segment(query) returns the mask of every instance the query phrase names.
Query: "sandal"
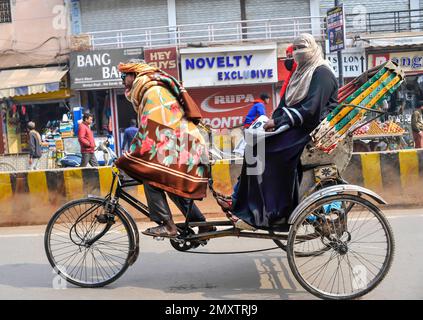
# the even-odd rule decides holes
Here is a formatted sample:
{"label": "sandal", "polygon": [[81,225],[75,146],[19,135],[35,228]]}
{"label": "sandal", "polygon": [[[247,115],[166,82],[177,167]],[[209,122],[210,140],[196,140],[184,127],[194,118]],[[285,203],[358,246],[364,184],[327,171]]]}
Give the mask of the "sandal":
{"label": "sandal", "polygon": [[224,212],[228,212],[228,211],[232,210],[232,201],[221,197],[217,197],[216,200],[217,202]]}
{"label": "sandal", "polygon": [[145,235],[156,237],[157,237],[176,238],[178,234],[175,232],[174,234],[169,232],[164,225],[160,225],[158,226],[149,228],[142,232]]}
{"label": "sandal", "polygon": [[201,226],[199,227],[198,228],[198,233],[214,232],[218,230],[217,229],[215,226]]}

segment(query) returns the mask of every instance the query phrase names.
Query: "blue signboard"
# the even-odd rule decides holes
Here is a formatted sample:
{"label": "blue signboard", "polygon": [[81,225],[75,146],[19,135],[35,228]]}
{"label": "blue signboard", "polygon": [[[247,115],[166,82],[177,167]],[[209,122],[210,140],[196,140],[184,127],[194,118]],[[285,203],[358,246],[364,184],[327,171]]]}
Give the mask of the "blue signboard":
{"label": "blue signboard", "polygon": [[345,21],[344,10],[343,5],[340,5],[328,10],[327,13],[327,33],[329,44],[329,51],[334,52],[339,51],[345,49]]}

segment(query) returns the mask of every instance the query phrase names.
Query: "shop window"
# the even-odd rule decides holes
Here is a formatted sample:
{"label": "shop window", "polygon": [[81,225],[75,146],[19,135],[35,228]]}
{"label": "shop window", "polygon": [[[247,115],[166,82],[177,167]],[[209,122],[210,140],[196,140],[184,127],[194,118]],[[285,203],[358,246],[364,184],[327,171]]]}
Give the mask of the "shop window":
{"label": "shop window", "polygon": [[92,114],[94,121],[92,127],[93,132],[98,136],[105,136],[112,132],[111,115],[110,101],[109,90],[94,90],[90,91],[81,91],[81,105],[83,108],[83,113],[88,112]]}
{"label": "shop window", "polygon": [[10,0],[0,0],[0,23],[10,23],[12,22],[11,13],[11,5]]}
{"label": "shop window", "polygon": [[388,113],[366,126],[355,132],[354,152],[389,151],[414,148],[415,144],[412,133],[411,124],[412,114],[419,106],[423,105],[423,74],[416,75],[406,75],[406,80],[396,92],[386,98],[386,107],[382,109]]}

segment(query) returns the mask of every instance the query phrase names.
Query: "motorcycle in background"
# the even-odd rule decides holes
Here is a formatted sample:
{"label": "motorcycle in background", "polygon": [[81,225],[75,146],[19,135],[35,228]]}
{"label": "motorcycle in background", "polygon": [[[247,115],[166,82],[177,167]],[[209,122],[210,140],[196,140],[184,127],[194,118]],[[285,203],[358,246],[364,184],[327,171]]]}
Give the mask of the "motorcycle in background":
{"label": "motorcycle in background", "polygon": [[[103,159],[99,159],[97,156],[97,160],[100,166],[110,166],[117,157],[115,153],[110,147],[111,144],[108,138],[102,142],[96,147],[95,152],[103,152]],[[79,153],[65,153],[65,156],[58,161],[58,165],[63,168],[70,167],[80,167],[82,160],[82,155]]]}

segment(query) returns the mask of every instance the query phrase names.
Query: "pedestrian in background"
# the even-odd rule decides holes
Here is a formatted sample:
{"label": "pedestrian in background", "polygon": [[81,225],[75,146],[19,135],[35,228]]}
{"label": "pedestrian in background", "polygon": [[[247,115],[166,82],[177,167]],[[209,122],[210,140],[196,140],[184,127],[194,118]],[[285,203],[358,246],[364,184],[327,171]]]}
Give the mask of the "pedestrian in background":
{"label": "pedestrian in background", "polygon": [[123,152],[130,149],[131,142],[138,131],[137,125],[137,121],[135,119],[131,119],[130,121],[130,125],[129,127],[125,129],[124,133],[123,142],[121,147],[122,151]]}
{"label": "pedestrian in background", "polygon": [[94,153],[95,151],[95,144],[94,135],[90,127],[93,122],[93,116],[86,112],[83,116],[83,121],[79,124],[78,133],[78,140],[80,144],[82,157],[81,163],[80,167],[86,167],[88,163],[93,167],[99,166]]}
{"label": "pedestrian in background", "polygon": [[423,104],[422,104],[413,112],[411,122],[413,136],[415,144],[415,148],[423,148],[423,115],[422,117],[423,109]]}
{"label": "pedestrian in background", "polygon": [[244,122],[244,128],[248,128],[257,118],[263,115],[266,115],[266,112],[265,105],[269,103],[270,101],[270,96],[266,93],[261,93],[259,99],[254,100],[254,104],[253,105],[249,111]]}
{"label": "pedestrian in background", "polygon": [[42,155],[41,145],[42,141],[41,137],[38,131],[35,130],[35,123],[31,121],[32,122],[28,122],[27,126],[30,131],[29,132],[29,148],[30,152],[29,165],[29,170],[37,170],[39,167],[40,159]]}
{"label": "pedestrian in background", "polygon": [[291,78],[297,67],[297,63],[295,61],[293,57],[293,45],[291,45],[287,47],[286,52],[286,58],[284,62],[285,67],[289,72],[284,80],[283,85],[280,92],[280,98],[282,99],[284,96],[288,85]]}

